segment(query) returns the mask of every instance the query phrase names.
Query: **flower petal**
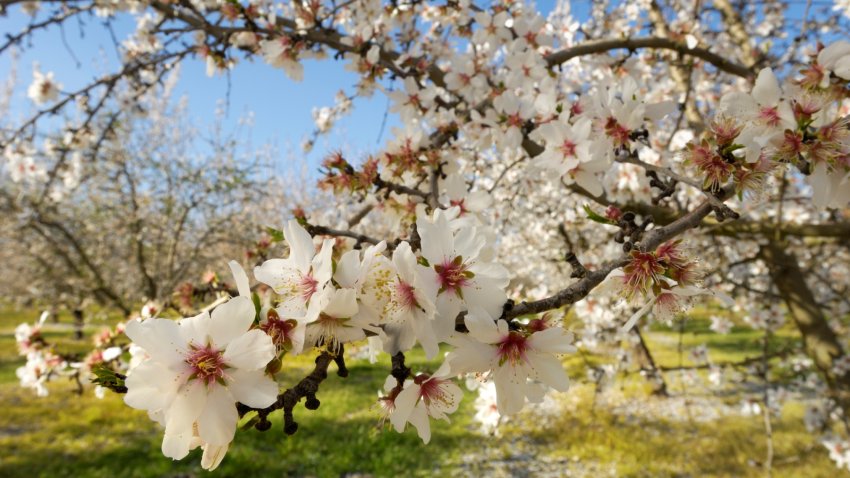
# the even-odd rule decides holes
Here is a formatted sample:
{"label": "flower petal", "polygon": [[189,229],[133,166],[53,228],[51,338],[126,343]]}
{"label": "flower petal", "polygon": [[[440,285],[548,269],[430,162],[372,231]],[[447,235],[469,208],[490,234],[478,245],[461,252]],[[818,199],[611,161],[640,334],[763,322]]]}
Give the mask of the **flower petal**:
{"label": "flower petal", "polygon": [[275,352],[275,348],[272,339],[264,332],[258,329],[254,329],[244,333],[229,344],[223,355],[225,362],[229,365],[238,369],[251,370],[257,370],[263,368],[274,358]]}
{"label": "flower petal", "polygon": [[146,360],[137,366],[129,372],[125,381],[127,392],[124,396],[124,402],[131,407],[144,410],[158,410],[166,407],[174,400],[178,389],[185,377],[181,379],[176,372],[152,360]]}
{"label": "flower petal", "polygon": [[533,350],[551,353],[566,353],[575,352],[576,348],[572,346],[573,339],[573,335],[559,326],[555,326],[532,334],[528,339],[528,343]]}
{"label": "flower petal", "polygon": [[265,408],[271,406],[277,399],[279,389],[276,381],[265,375],[264,370],[251,370],[235,369],[230,372],[227,383],[227,387],[235,400],[239,402],[254,408]]}
{"label": "flower petal", "polygon": [[518,412],[523,408],[525,399],[525,390],[528,374],[523,365],[513,366],[506,364],[497,368],[494,372],[493,379],[496,387],[497,399],[497,407],[499,412],[504,415],[510,415]]}
{"label": "flower petal", "polygon": [[772,107],[778,103],[782,93],[778,81],[771,68],[768,67],[761,70],[759,73],[751,93],[753,97],[761,106]]}
{"label": "flower petal", "polygon": [[220,348],[226,347],[233,340],[245,333],[250,327],[254,320],[256,312],[254,304],[249,297],[243,296],[238,296],[215,308],[211,315],[211,320],[209,328],[209,334],[214,344]]}
{"label": "flower petal", "polygon": [[203,453],[201,463],[202,468],[208,471],[213,471],[218,467],[229,449],[229,444],[220,446],[216,445],[206,444],[203,447]]}
{"label": "flower petal", "polygon": [[561,362],[554,356],[549,354],[532,352],[527,352],[527,361],[530,368],[531,376],[535,379],[559,391],[566,391],[569,387],[569,379],[565,371]]}
{"label": "flower petal", "polygon": [[402,433],[407,422],[419,398],[420,390],[420,386],[410,382],[397,396],[394,401],[394,408],[389,418],[391,423],[397,432]]}
{"label": "flower petal", "polygon": [[177,321],[165,319],[148,319],[144,321],[133,320],[128,322],[125,333],[132,341],[142,348],[156,361],[171,366],[176,365],[183,361],[186,348],[186,343],[182,340]]}
{"label": "flower petal", "polygon": [[235,404],[235,400],[226,387],[213,385],[210,390],[204,407],[197,421],[199,435],[202,440],[211,445],[225,446],[232,441],[238,423],[238,414]]}
{"label": "flower petal", "polygon": [[495,320],[483,309],[479,307],[475,307],[470,309],[464,318],[464,322],[471,336],[482,343],[492,344],[499,342],[503,338],[498,330]]}
{"label": "flower petal", "polygon": [[249,281],[246,273],[239,263],[235,261],[231,261],[228,263],[240,296],[242,296],[250,298],[251,295]]}

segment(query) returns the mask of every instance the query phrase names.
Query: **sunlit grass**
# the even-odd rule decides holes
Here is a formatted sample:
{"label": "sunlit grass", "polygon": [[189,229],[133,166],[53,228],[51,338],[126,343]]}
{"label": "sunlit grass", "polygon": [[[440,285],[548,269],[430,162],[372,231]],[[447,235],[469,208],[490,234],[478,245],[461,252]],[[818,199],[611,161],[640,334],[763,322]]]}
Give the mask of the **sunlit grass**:
{"label": "sunlit grass", "polygon": [[[241,430],[216,476],[302,476],[331,477],[359,475],[382,477],[430,476],[536,476],[540,468],[555,476],[764,476],[759,464],[766,454],[762,418],[735,415],[707,422],[658,417],[646,418],[614,413],[595,397],[591,386],[576,384],[570,392],[557,396],[561,405],[554,414],[523,413],[504,424],[498,437],[482,437],[472,421],[474,394],[469,393],[451,422],[432,422],[432,443],[424,446],[411,428],[401,435],[380,427],[375,400],[389,370],[389,360],[385,356],[375,365],[363,360],[350,360],[348,378],[337,377],[334,364],[318,395],[323,405],[315,412],[299,407],[294,412],[300,428],[294,436],[284,435],[279,412],[272,415],[272,428],[265,432]],[[139,476],[203,476],[199,450],[177,463],[160,454],[161,429],[143,413],[125,406],[120,396],[110,393],[100,401],[89,386],[81,397],[74,394],[75,385],[65,379],[50,383],[50,395],[43,399],[18,386],[14,370],[24,362],[17,354],[12,333],[18,322],[34,322],[37,312],[0,312],[0,399],[4,405],[0,420],[0,476],[90,477]],[[833,477],[840,471],[829,461],[825,450],[802,426],[803,405],[791,402],[774,422],[775,461],[774,476]],[[695,317],[681,337],[685,349],[705,343],[714,361],[736,361],[761,353],[761,333],[740,328],[725,337],[709,332],[705,317]],[[655,326],[645,333],[659,364],[678,366],[678,331]],[[69,317],[61,317],[62,325],[47,325],[45,335],[64,351],[83,351],[89,342],[73,340]],[[285,361],[287,366],[278,377],[283,386],[292,384],[312,369],[312,354]],[[635,375],[624,382],[619,400],[649,403],[644,381]],[[434,369],[438,363],[426,361],[419,350],[407,355],[414,369]],[[579,359],[570,358],[570,373],[577,382],[585,375]],[[112,318],[86,327],[89,334],[118,319]],[[776,347],[793,339],[791,331],[778,334]]]}

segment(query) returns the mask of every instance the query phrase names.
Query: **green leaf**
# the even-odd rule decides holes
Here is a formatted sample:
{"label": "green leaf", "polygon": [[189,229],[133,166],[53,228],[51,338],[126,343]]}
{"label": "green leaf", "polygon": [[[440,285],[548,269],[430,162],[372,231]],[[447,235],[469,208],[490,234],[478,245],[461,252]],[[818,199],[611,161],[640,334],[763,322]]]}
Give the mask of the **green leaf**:
{"label": "green leaf", "polygon": [[282,231],[271,227],[267,225],[266,230],[266,231],[271,237],[272,242],[281,242],[284,240],[284,236]]}
{"label": "green leaf", "polygon": [[594,212],[586,203],[583,207],[587,215],[588,219],[599,223],[611,225],[616,225],[616,223],[609,219]]}
{"label": "green leaf", "polygon": [[119,374],[104,364],[102,363],[94,366],[91,371],[96,377],[90,381],[93,383],[115,391],[119,389],[125,388],[124,376]]}
{"label": "green leaf", "polygon": [[255,323],[259,323],[260,319],[261,305],[260,297],[259,296],[256,292],[252,292],[252,296],[251,296],[253,304],[255,308]]}

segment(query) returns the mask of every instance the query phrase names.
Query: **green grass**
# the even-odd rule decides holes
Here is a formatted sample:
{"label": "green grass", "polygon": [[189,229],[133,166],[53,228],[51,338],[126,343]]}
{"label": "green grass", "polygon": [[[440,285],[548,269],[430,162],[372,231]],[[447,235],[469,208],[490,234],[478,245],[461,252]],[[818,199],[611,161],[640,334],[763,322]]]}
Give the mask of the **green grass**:
{"label": "green grass", "polygon": [[[239,431],[235,441],[215,476],[302,476],[331,477],[364,475],[379,477],[432,476],[534,476],[529,464],[544,461],[551,474],[599,476],[764,476],[756,462],[765,456],[765,443],[761,417],[732,416],[708,423],[618,416],[602,405],[595,405],[591,386],[576,384],[570,392],[558,396],[564,407],[554,417],[523,413],[503,426],[498,437],[484,437],[476,431],[472,418],[474,395],[469,393],[450,423],[432,421],[433,439],[424,446],[411,428],[402,435],[379,427],[375,398],[390,368],[386,358],[373,365],[361,360],[349,362],[350,376],[342,379],[332,372],[317,395],[323,404],[316,412],[297,407],[294,414],[300,428],[293,437],[283,434],[280,413],[272,414],[272,428],[267,432]],[[177,463],[160,455],[161,429],[143,413],[125,406],[120,396],[110,393],[101,401],[88,388],[82,397],[74,394],[74,384],[64,380],[50,382],[50,395],[43,399],[18,386],[14,370],[24,362],[17,354],[12,333],[17,323],[34,321],[36,313],[0,311],[0,456],[0,476],[55,477],[169,476],[174,477],[204,476],[199,449]],[[801,404],[790,403],[774,423],[775,457],[774,476],[834,477],[839,474],[822,446],[803,429]],[[760,353],[760,333],[740,328],[725,337],[708,332],[704,317],[694,317],[682,338],[686,349],[706,342],[714,361],[738,360]],[[678,331],[655,327],[645,333],[658,362],[665,365],[678,365]],[[45,335],[64,351],[83,351],[88,342],[73,341],[71,327],[48,325]],[[278,379],[286,387],[311,370],[313,355],[290,360]],[[627,379],[623,396],[627,400],[659,400],[645,396],[640,378]],[[436,366],[416,351],[407,358],[415,368]],[[794,339],[790,329],[777,335],[777,347]],[[582,378],[585,372],[570,358],[571,375]],[[90,334],[115,318],[87,327]]]}

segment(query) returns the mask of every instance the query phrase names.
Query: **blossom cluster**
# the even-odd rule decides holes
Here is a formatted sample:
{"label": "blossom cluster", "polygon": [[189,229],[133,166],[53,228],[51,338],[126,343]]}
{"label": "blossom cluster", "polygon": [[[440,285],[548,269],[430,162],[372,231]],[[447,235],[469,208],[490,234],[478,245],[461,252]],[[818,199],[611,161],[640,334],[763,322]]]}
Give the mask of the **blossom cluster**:
{"label": "blossom cluster", "polygon": [[[289,250],[288,258],[268,259],[253,270],[264,298],[250,290],[248,277],[236,262],[230,263],[240,295],[196,316],[179,320],[156,318],[130,321],[125,333],[146,356],[126,374],[126,404],[148,411],[152,418],[165,426],[163,454],[175,459],[183,458],[192,448],[203,447],[202,465],[211,470],[219,464],[233,438],[239,418],[237,403],[259,410],[272,406],[279,398],[274,374],[287,354],[297,355],[314,350],[334,356],[343,354],[344,345],[369,339],[369,345],[394,356],[419,344],[430,359],[439,356],[441,343],[453,347],[440,368],[433,373],[419,372],[399,380],[390,375],[380,400],[394,429],[402,431],[409,422],[427,444],[430,439],[430,419],[444,419],[457,409],[463,394],[452,378],[472,372],[495,384],[498,412],[506,415],[518,412],[527,400],[544,389],[567,390],[568,377],[556,355],[572,352],[571,335],[560,327],[541,321],[524,324],[499,318],[506,299],[507,271],[489,259],[493,255],[476,219],[455,206],[448,209],[437,209],[417,221],[418,251],[406,240],[393,244],[391,254],[386,242],[340,252],[333,239],[324,239],[319,247],[298,220],[289,221],[282,233]],[[458,332],[461,323],[469,334]]]}

